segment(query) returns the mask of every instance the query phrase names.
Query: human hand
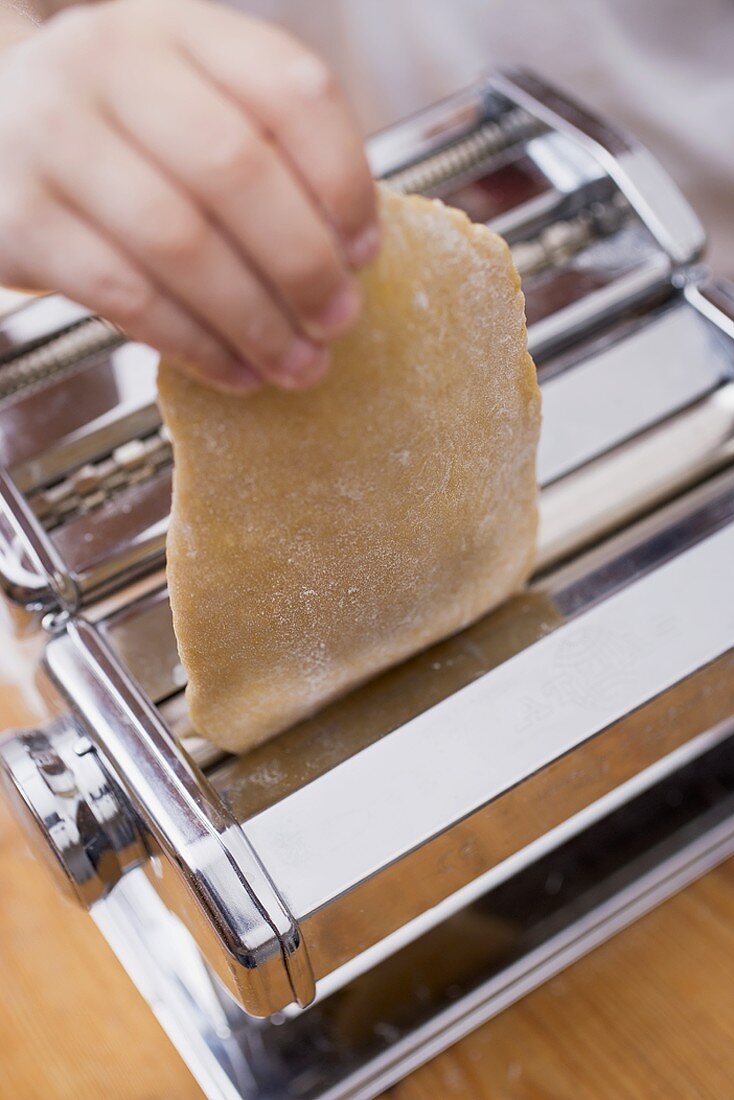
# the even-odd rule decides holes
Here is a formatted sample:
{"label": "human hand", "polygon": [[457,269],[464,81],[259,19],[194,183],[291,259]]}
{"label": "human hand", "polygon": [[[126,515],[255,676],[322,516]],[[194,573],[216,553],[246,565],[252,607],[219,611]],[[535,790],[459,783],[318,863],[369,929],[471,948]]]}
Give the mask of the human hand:
{"label": "human hand", "polygon": [[357,126],[328,68],[304,47],[274,26],[201,0],[109,0],[98,5],[70,8],[0,56],[0,281],[29,288],[57,290],[117,323],[130,337],[149,343],[198,377],[234,393],[254,388],[264,380],[286,388],[298,388],[320,379],[328,367],[327,341],[349,329],[360,311],[355,270],[371,260],[379,247],[375,194]]}

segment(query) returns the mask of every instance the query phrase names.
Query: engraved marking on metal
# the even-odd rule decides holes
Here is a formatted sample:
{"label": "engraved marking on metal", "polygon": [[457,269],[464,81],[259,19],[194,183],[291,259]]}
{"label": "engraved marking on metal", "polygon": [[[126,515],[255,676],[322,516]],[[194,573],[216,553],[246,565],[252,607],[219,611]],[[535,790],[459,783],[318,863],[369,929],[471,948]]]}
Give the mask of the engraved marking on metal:
{"label": "engraved marking on metal", "polygon": [[[549,763],[731,647],[734,642],[734,526],[728,526],[553,633],[380,741],[247,821],[245,831],[276,880],[284,886],[290,906],[301,917],[367,877]],[[590,685],[580,684],[574,654],[583,655],[584,667],[601,673]],[[414,795],[406,812],[406,781]]]}

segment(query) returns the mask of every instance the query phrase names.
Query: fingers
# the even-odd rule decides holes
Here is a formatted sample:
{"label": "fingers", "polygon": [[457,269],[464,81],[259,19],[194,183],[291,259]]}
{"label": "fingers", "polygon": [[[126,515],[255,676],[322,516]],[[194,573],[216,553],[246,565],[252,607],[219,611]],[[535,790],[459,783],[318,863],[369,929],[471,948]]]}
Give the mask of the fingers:
{"label": "fingers", "polygon": [[[129,139],[139,142],[146,155],[160,164],[231,237],[239,251],[255,269],[304,332],[319,341],[342,334],[356,319],[360,306],[357,283],[349,271],[334,231],[275,145],[266,139],[244,112],[193,68],[185,59],[173,54],[156,59],[156,73],[142,82],[145,87],[159,80],[163,98],[157,110],[151,112],[148,97],[113,94],[106,105]],[[173,113],[187,120],[185,132],[171,121]]]}
{"label": "fingers", "polygon": [[258,387],[259,381],[254,371],[235,357],[228,348],[155,286],[145,274],[74,212],[49,195],[26,185],[23,194],[12,195],[12,188],[5,189],[0,221],[10,231],[9,235],[23,241],[22,253],[4,254],[0,244],[0,263],[7,279],[32,289],[51,287],[106,317],[120,327],[132,338],[151,344],[193,373],[204,374],[211,383],[231,392],[245,393]]}
{"label": "fingers", "polygon": [[[92,112],[77,121],[76,137],[48,157],[41,148],[38,153],[45,176],[67,203],[84,211],[85,217],[132,259],[172,299],[215,334],[240,359],[249,362],[265,379],[288,388],[318,379],[325,369],[326,353],[322,347],[302,338],[263,284],[222,235],[188,196]],[[85,149],[95,149],[80,175],[77,164]]]}
{"label": "fingers", "polygon": [[358,126],[344,95],[327,66],[299,42],[276,27],[221,8],[211,11],[208,5],[192,5],[191,19],[178,22],[178,34],[187,53],[201,66],[211,81],[225,89],[284,151],[339,234],[350,262],[358,267],[370,261],[378,251],[379,241],[375,191]]}
{"label": "fingers", "polygon": [[[323,343],[349,329],[361,308],[354,271],[373,255],[377,245],[374,192],[357,129],[341,94],[318,60],[289,37],[263,23],[198,0],[115,0],[98,6],[80,6],[50,23],[24,46],[24,56],[0,71],[0,157],[6,165],[0,189],[0,276],[30,286],[52,286],[115,321],[129,333],[188,363],[189,372],[206,371],[220,386],[236,390],[253,386],[259,377],[295,389],[321,379],[329,363]],[[17,208],[6,205],[13,192]]]}

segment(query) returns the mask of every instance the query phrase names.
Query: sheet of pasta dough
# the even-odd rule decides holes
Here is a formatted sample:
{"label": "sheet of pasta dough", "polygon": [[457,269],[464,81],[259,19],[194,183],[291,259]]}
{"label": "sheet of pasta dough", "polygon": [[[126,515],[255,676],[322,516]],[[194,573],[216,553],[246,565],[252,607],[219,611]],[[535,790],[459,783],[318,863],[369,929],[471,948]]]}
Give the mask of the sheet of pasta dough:
{"label": "sheet of pasta dough", "polygon": [[224,748],[240,752],[282,730],[370,675],[470,623],[522,586],[531,571],[537,526],[535,460],[540,414],[535,369],[527,351],[523,296],[507,245],[498,237],[438,202],[381,191],[384,246],[376,263],[362,275],[366,309],[355,330],[334,346],[332,372],[317,388],[300,392],[264,391],[242,398],[221,395],[164,364],[159,377],[160,402],[175,445],[174,501],[168,543],[168,573],[175,630],[188,681],[189,710],[196,729]]}

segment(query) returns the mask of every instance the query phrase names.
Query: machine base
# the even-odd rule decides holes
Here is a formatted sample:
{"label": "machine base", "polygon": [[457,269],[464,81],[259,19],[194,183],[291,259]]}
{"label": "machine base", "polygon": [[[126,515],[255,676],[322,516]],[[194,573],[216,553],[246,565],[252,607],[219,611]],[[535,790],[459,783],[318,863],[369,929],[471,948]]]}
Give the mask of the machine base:
{"label": "machine base", "polygon": [[730,728],[711,732],[667,759],[667,765],[640,782],[634,795],[447,917],[443,922],[304,1011],[258,1020],[247,1017],[213,978],[187,931],[166,909],[142,871],[131,873],[93,913],[99,926],[210,1100],[369,1100],[457,1040],[734,853],[734,737]]}

